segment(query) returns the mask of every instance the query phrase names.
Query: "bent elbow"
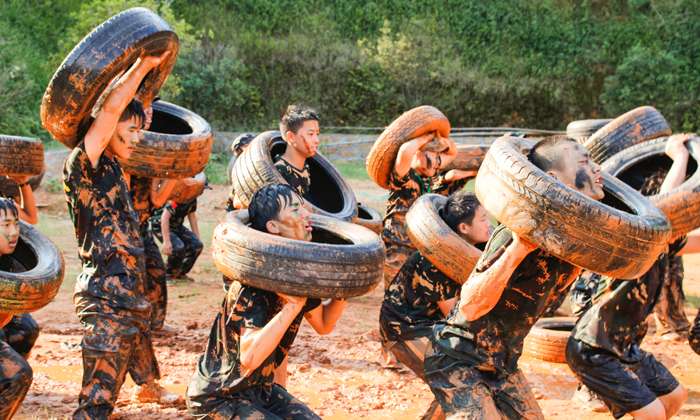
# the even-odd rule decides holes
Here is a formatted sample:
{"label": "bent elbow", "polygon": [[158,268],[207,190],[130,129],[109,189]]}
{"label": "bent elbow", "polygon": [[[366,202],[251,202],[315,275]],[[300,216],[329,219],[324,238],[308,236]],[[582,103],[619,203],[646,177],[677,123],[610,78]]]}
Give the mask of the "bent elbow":
{"label": "bent elbow", "polygon": [[459,309],[462,315],[466,321],[471,322],[476,320],[480,318],[483,314],[481,309],[478,305],[472,304],[464,304],[466,305],[461,305]]}

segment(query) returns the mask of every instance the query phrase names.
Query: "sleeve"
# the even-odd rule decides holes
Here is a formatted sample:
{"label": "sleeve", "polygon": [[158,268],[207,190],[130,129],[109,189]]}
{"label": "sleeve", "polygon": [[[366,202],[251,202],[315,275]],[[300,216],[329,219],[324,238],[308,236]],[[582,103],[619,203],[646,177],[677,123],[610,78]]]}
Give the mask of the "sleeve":
{"label": "sleeve", "polygon": [[176,215],[178,204],[175,202],[171,200],[165,206],[165,210],[166,210],[172,215]]}
{"label": "sleeve", "polygon": [[506,247],[510,245],[513,240],[511,231],[503,225],[500,225],[493,233],[488,242],[485,250],[476,265],[473,272],[482,273],[492,266],[505,252]]}
{"label": "sleeve", "polygon": [[398,190],[403,189],[410,180],[411,168],[403,177],[399,177],[394,167],[390,176],[390,183],[391,189]]}
{"label": "sleeve", "polygon": [[461,288],[459,284],[443,273],[425,258],[423,262],[417,271],[418,281],[416,285],[416,292],[424,297],[425,300],[431,302],[438,302],[448,300],[459,295]]}
{"label": "sleeve", "polygon": [[195,198],[189,205],[187,214],[193,213],[197,211],[197,199]]}
{"label": "sleeve", "polygon": [[450,182],[445,180],[446,171],[439,175],[434,192],[445,196],[449,196],[465,187],[470,178],[464,178]]}
{"label": "sleeve", "polygon": [[676,240],[676,241],[669,245],[669,260],[671,260],[676,257],[677,253],[685,247],[687,243],[688,237],[689,236],[685,235]]}
{"label": "sleeve", "polygon": [[227,325],[242,328],[261,329],[266,326],[270,318],[270,304],[264,291],[258,289],[245,286],[240,286],[237,296],[230,309],[227,321]]}

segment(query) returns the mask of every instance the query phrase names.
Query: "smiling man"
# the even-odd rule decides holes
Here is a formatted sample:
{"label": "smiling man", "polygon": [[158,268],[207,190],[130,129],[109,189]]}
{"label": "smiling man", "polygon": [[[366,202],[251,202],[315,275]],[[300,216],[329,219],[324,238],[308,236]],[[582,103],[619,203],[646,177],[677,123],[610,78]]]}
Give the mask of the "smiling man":
{"label": "smiling man", "polygon": [[[518,365],[524,339],[544,310],[559,294],[565,292],[581,270],[524,240],[501,224],[492,235],[480,260],[466,283],[462,286],[459,301],[447,320],[437,322],[433,330],[434,341],[426,351],[424,364],[426,380],[440,403],[447,419],[545,419],[525,378]],[[582,146],[566,136],[553,136],[542,140],[531,151],[529,157],[531,162],[552,177],[596,201],[604,197],[601,170]]]}
{"label": "smiling man", "polygon": [[288,146],[283,154],[275,157],[275,166],[287,182],[302,196],[309,192],[311,182],[310,177],[310,169],[306,160],[317,153],[319,142],[319,116],[313,109],[298,105],[289,105],[280,119],[280,130]]}
{"label": "smiling man", "polygon": [[[197,419],[217,420],[248,419],[320,419],[316,414],[286,391],[286,358],[303,317],[317,333],[324,335],[332,331],[344,308],[346,301],[331,299],[323,303],[318,299],[289,296],[233,282],[212,327],[205,353],[199,360],[187,390],[187,403],[190,413]],[[303,206],[303,201],[293,188],[284,184],[270,184],[257,191],[252,197],[248,211],[252,228],[276,236],[307,242],[311,241],[312,231],[308,212]]]}

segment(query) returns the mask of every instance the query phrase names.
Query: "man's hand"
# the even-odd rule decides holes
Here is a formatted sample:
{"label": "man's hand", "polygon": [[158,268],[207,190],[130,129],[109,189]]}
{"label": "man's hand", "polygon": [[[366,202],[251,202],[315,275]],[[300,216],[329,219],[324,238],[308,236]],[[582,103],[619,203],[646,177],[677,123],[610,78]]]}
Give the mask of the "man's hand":
{"label": "man's hand", "polygon": [[172,251],[172,245],[170,241],[169,240],[165,241],[164,239],[163,244],[162,251],[165,255],[170,256]]}
{"label": "man's hand", "polygon": [[677,134],[669,137],[665,149],[665,153],[675,161],[679,159],[687,159],[689,155],[689,150],[685,147],[684,143],[690,139],[690,136],[687,134]]}
{"label": "man's hand", "polygon": [[9,179],[13,179],[14,180],[19,184],[21,185],[27,182],[29,178],[28,176],[15,175],[13,176],[8,176]]}
{"label": "man's hand", "polygon": [[514,232],[512,232],[513,240],[512,246],[514,250],[518,255],[526,255],[538,249],[538,247],[530,242],[524,239]]}
{"label": "man's hand", "polygon": [[307,299],[306,297],[299,297],[293,296],[277,293],[277,295],[285,301],[285,308],[289,308],[290,311],[291,309],[296,315],[301,311],[305,304]]}
{"label": "man's hand", "polygon": [[152,69],[161,63],[171,53],[170,51],[166,51],[159,56],[151,55],[147,55],[140,57],[143,65]]}

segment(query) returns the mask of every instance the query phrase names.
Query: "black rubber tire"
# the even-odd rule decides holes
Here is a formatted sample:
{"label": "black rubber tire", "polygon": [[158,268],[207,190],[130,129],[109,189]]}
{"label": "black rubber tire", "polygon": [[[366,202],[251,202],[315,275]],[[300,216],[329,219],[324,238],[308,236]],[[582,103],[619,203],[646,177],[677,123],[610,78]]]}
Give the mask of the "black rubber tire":
{"label": "black rubber tire", "polygon": [[32,312],[41,309],[53,300],[61,286],[65,271],[65,263],[61,253],[53,242],[41,232],[29,224],[20,220],[20,239],[12,257],[29,270],[21,273],[0,272],[0,313],[20,314]]}
{"label": "black rubber tire", "polygon": [[448,138],[450,133],[450,124],[444,114],[436,108],[426,105],[407,111],[389,125],[375,142],[368,155],[366,162],[367,173],[377,185],[385,189],[390,189],[390,176],[394,166],[399,149],[402,144],[424,134],[435,131],[439,132],[442,137]]}
{"label": "black rubber tire", "polygon": [[[5,197],[19,197],[20,193],[19,184],[15,180],[0,176],[0,194]],[[38,175],[29,178],[28,182],[32,189],[32,191],[36,191],[40,185],[45,173],[43,170],[42,173]]]}
{"label": "black rubber tire", "polygon": [[383,228],[383,219],[381,215],[378,211],[371,207],[360,203],[358,203],[358,216],[355,222],[357,224],[371,230],[379,235]]}
{"label": "black rubber tire", "polygon": [[136,7],[122,12],[105,21],[84,38],[71,52],[58,69],[52,78],[44,95],[41,107],[41,118],[43,126],[55,139],[71,149],[85,136],[90,125],[93,108],[112,80],[125,72],[143,55],[159,55],[166,51],[171,51],[170,55],[144,78],[135,96],[146,104],[150,103],[163,86],[177,59],[179,47],[179,39],[177,35],[163,19],[151,10],[141,7]]}
{"label": "black rubber tire", "polygon": [[482,251],[465,241],[447,225],[439,214],[440,209],[447,203],[447,197],[437,194],[427,194],[418,198],[406,215],[406,231],[416,249],[432,263],[436,268],[459,284],[464,284],[481,256]]}
{"label": "black rubber tire", "polygon": [[484,158],[490,147],[489,145],[457,145],[458,154],[449,164],[440,169],[443,171],[448,171],[454,169],[469,171],[475,171],[479,169]]}
{"label": "black rubber tire", "polygon": [[360,226],[336,219],[317,215],[310,216],[314,240],[324,243],[298,241],[260,232],[247,226],[248,220],[248,210],[228,212],[215,228],[212,241],[212,257],[217,268],[226,276],[247,285],[266,290],[297,296],[316,298],[347,298],[364,295],[374,289],[383,277],[385,253],[383,244],[378,235]]}
{"label": "black rubber tire", "polygon": [[578,140],[582,138],[588,138],[609,123],[613,121],[613,119],[589,119],[587,120],[583,120],[573,121],[567,125],[566,131],[566,135],[571,138]]}
{"label": "black rubber tire", "polygon": [[148,131],[142,131],[140,140],[135,146],[132,155],[128,160],[121,162],[124,171],[132,175],[151,178],[174,179],[180,179],[192,177],[202,172],[208,164],[213,144],[212,130],[208,122],[192,111],[164,101],[158,101],[153,104],[153,121]]}
{"label": "black rubber tire", "polygon": [[671,129],[664,117],[654,108],[650,106],[643,106],[628,112],[610,122],[590,136],[584,145],[596,162],[600,164],[620,151],[639,143],[656,138],[671,135]]}
{"label": "black rubber tire", "polygon": [[44,146],[42,142],[33,138],[10,136],[0,135],[0,175],[22,175],[33,176],[41,174],[44,169]]}
{"label": "black rubber tire", "polygon": [[234,154],[230,159],[227,168],[226,172],[229,185],[233,184],[232,183],[232,173],[235,163],[238,157]]}
{"label": "black rubber tire", "polygon": [[203,192],[207,179],[204,172],[201,172],[193,177],[177,180],[168,199],[176,202],[182,204],[188,203],[199,196]]}
{"label": "black rubber tire", "polygon": [[[255,191],[270,183],[287,183],[274,165],[273,158],[278,155],[283,153],[287,145],[282,138],[279,131],[266,131],[256,137],[239,157],[234,166],[232,183],[235,193],[243,204],[247,208]],[[320,153],[317,153],[306,161],[310,167],[311,184],[309,193],[303,197],[309,205],[307,207],[313,213],[351,222],[356,220],[358,211],[356,198],[349,184],[331,162]]]}
{"label": "black rubber tire", "polygon": [[535,143],[518,137],[502,137],[492,145],[476,178],[475,191],[479,200],[490,214],[510,229],[537,246],[566,261],[590,271],[620,279],[634,279],[647,272],[665,247],[671,233],[671,225],[665,215],[645,198],[623,182],[603,171],[603,183],[606,196],[600,203],[587,197],[546,174],[531,163],[523,154]]}
{"label": "black rubber tire", "polygon": [[529,334],[525,337],[522,355],[536,359],[554,363],[566,363],[566,345],[573,329],[577,321],[576,317],[554,317],[539,319],[535,324]]}
{"label": "black rubber tire", "polygon": [[[700,209],[700,172],[698,168],[700,164],[700,136],[693,134],[686,144],[691,156],[687,171],[690,175],[683,184],[667,193],[648,196],[648,200],[662,211],[670,221],[672,228],[672,237],[684,235],[700,227],[700,220],[697,216]],[[661,168],[669,169],[674,161],[664,153],[668,137],[663,137],[638,144],[620,152],[604,162],[602,166],[603,170],[618,178],[635,189],[640,189],[645,179]]]}

